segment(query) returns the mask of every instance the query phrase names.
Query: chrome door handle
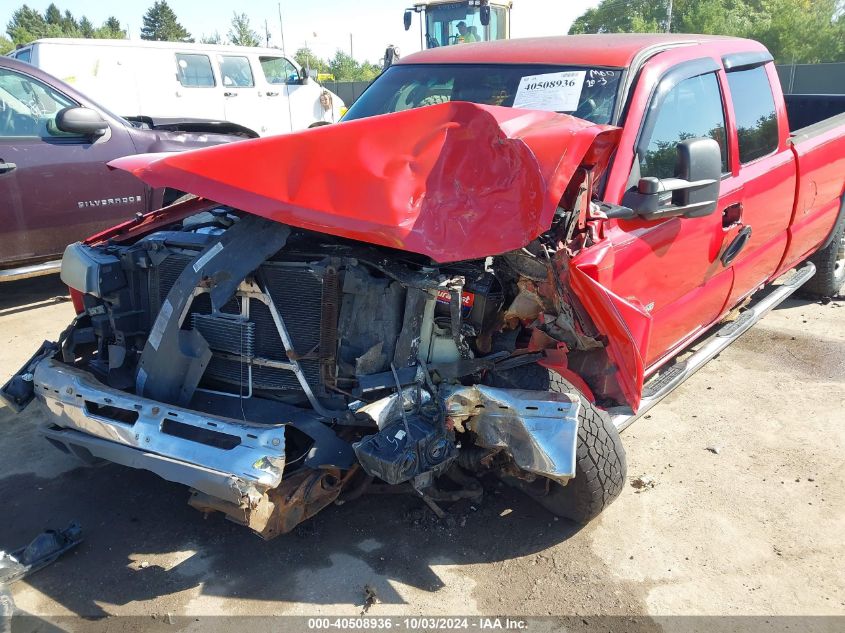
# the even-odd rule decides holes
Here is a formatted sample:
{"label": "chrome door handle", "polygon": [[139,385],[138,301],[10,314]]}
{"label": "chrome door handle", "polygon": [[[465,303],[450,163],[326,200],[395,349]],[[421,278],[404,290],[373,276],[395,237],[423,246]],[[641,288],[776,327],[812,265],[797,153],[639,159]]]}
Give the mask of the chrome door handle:
{"label": "chrome door handle", "polygon": [[268,91],[264,94],[266,94],[266,96],[271,97],[279,96],[280,93],[275,91]]}
{"label": "chrome door handle", "polygon": [[720,258],[721,262],[724,267],[728,267],[736,258],[749,242],[752,234],[752,230],[751,226],[744,226],[739,232],[729,245],[725,249]]}
{"label": "chrome door handle", "polygon": [[13,171],[18,167],[15,163],[0,161],[0,174],[7,173]]}
{"label": "chrome door handle", "polygon": [[227,91],[223,93],[225,97],[234,97],[238,96],[238,94],[240,93]]}

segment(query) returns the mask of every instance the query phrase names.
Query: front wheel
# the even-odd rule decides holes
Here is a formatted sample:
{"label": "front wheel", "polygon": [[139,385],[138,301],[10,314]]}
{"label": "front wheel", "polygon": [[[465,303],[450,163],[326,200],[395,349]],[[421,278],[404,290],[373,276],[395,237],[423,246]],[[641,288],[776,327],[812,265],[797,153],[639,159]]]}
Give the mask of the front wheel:
{"label": "front wheel", "polygon": [[627,471],[626,456],[618,432],[607,413],[592,404],[571,385],[555,372],[538,366],[531,366],[498,373],[492,381],[494,386],[578,394],[580,399],[578,438],[576,461],[576,476],[564,485],[552,480],[541,477],[530,483],[521,479],[507,478],[507,482],[522,490],[555,515],[583,525],[597,516],[620,495],[624,487]]}

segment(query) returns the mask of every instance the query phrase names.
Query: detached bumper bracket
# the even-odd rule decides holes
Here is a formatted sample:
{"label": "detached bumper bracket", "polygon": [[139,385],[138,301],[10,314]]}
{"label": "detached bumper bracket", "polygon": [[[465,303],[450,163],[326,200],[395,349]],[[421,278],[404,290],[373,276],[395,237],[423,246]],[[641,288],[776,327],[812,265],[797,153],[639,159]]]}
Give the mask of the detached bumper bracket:
{"label": "detached bumper bracket", "polygon": [[36,352],[0,389],[0,398],[9,405],[12,410],[18,413],[24,410],[33,399],[35,394],[33,376],[36,365],[43,359],[54,356],[59,350],[58,344],[45,340]]}

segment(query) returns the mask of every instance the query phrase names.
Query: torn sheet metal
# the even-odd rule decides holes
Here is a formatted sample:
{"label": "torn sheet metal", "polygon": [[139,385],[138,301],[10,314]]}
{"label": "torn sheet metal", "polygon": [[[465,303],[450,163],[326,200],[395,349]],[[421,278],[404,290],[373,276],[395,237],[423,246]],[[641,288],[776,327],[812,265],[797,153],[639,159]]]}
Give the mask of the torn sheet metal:
{"label": "torn sheet metal", "polygon": [[607,345],[608,353],[616,366],[618,383],[626,400],[634,411],[639,408],[644,380],[644,362],[643,351],[647,350],[650,337],[652,320],[650,315],[643,309],[615,294],[603,286],[578,265],[570,267],[570,284],[576,296],[589,313],[595,324],[607,337]]}
{"label": "torn sheet metal", "polygon": [[521,469],[557,480],[563,484],[575,475],[579,409],[581,405],[576,395],[537,391],[513,390],[478,385],[444,388],[441,393],[445,400],[447,420],[455,424],[456,428],[468,428],[476,433],[478,444],[483,447],[504,449]]}
{"label": "torn sheet metal", "polygon": [[459,261],[501,253],[522,247],[550,227],[556,209],[573,173],[583,164],[604,163],[618,140],[619,128],[598,125],[566,115],[460,102],[448,103],[297,132],[182,153],[128,156],[111,162],[110,166],[129,171],[151,186],[175,188],[276,221],[307,229],[423,254],[439,262]]}

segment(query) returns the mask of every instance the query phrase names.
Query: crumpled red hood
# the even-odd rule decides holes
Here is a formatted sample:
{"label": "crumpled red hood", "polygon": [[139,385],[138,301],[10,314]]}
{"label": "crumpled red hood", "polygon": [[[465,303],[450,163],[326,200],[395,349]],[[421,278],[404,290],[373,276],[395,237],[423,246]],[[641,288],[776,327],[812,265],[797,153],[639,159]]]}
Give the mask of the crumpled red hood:
{"label": "crumpled red hood", "polygon": [[459,102],[453,102],[311,129],[292,134],[245,141],[175,154],[151,154],[130,156],[112,161],[110,166],[129,171],[151,186],[174,188],[280,222],[302,228],[423,254],[440,263],[495,255],[524,246],[550,227],[557,204],[578,166],[601,163],[615,147],[620,129],[597,125],[565,115]]}

